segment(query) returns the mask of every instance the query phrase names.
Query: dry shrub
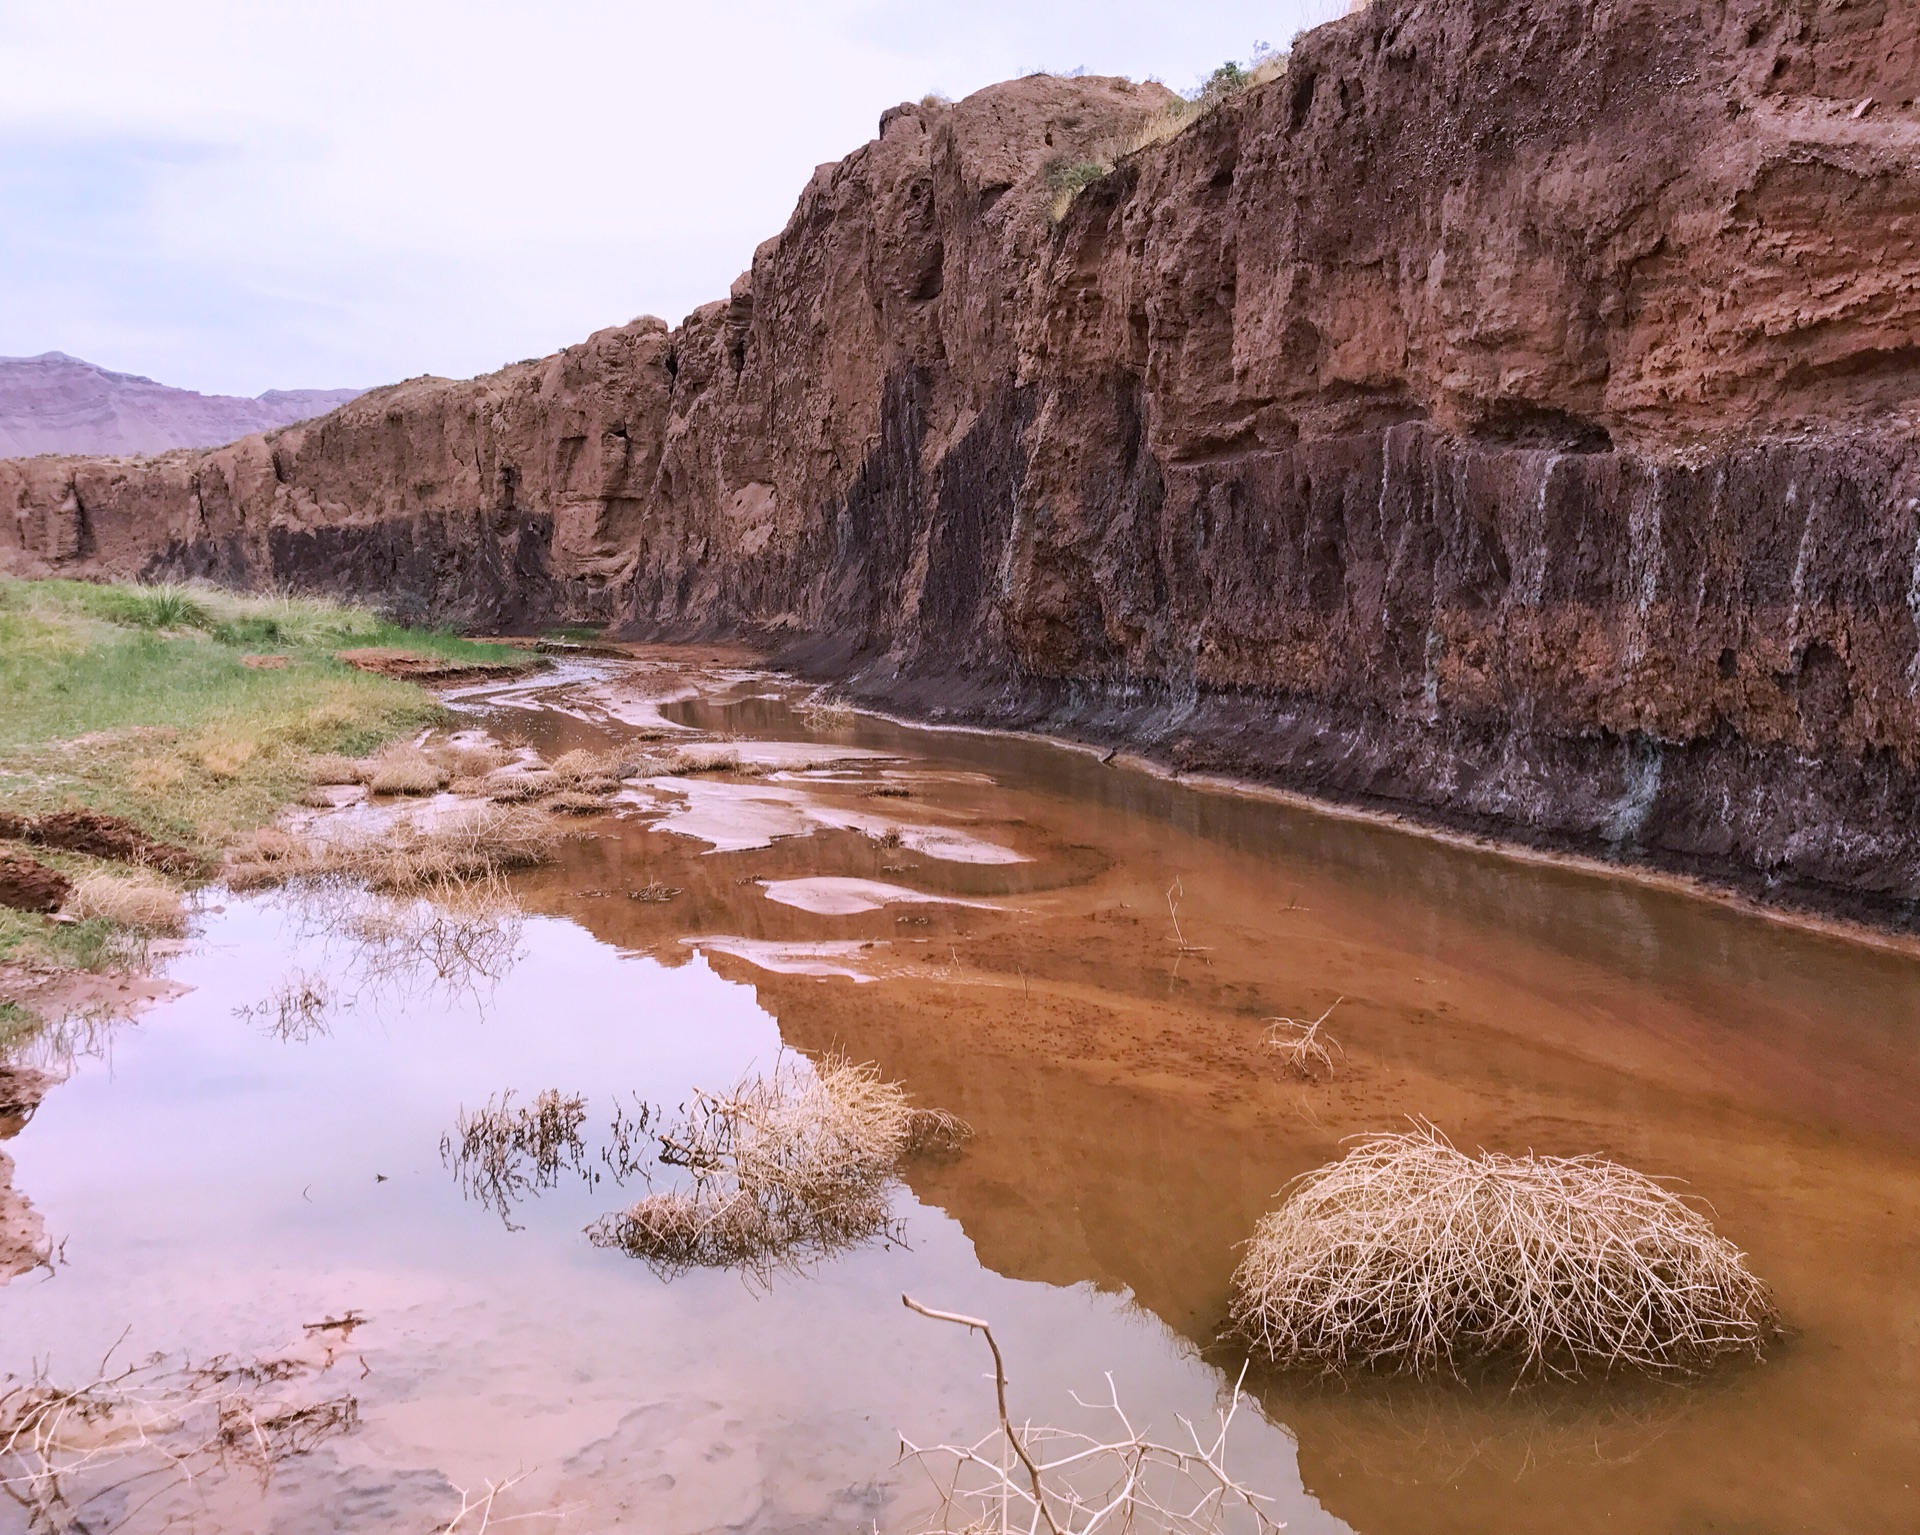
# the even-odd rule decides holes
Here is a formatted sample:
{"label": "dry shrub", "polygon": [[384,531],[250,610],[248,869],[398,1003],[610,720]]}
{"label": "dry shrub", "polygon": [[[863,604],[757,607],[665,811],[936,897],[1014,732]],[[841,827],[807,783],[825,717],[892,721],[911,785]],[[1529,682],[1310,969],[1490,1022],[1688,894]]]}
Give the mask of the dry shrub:
{"label": "dry shrub", "polygon": [[1606,1159],[1464,1154],[1428,1126],[1408,1133],[1367,1136],[1343,1159],[1294,1181],[1281,1207],[1260,1222],[1235,1279],[1234,1321],[1259,1349],[1279,1363],[1336,1372],[1356,1369],[1457,1374],[1469,1359],[1513,1362],[1522,1377],[1624,1370],[1692,1371],[1729,1352],[1757,1353],[1778,1327],[1770,1291],[1700,1213],[1658,1182]]}
{"label": "dry shrub", "polygon": [[410,892],[492,878],[509,869],[534,865],[551,859],[558,839],[549,821],[539,812],[488,805],[478,805],[424,826],[402,821],[384,838],[322,844],[321,854],[331,872],[358,876],[376,890]]}
{"label": "dry shrub", "polygon": [[64,906],[68,913],[83,920],[99,918],[151,935],[178,936],[186,931],[186,915],[180,895],[170,887],[154,881],[95,873],[76,880]]}
{"label": "dry shrub", "polygon": [[316,786],[367,784],[373,775],[373,765],[367,761],[336,754],[319,754],[306,759],[305,768],[309,783]]}
{"label": "dry shrub", "polygon": [[819,733],[850,728],[857,722],[857,716],[849,701],[821,689],[812,694],[801,706],[800,713],[807,728]]}
{"label": "dry shrub", "polygon": [[907,1103],[901,1084],[882,1080],[877,1067],[832,1055],[811,1069],[793,1059],[782,1060],[770,1074],[745,1078],[725,1095],[696,1091],[691,1110],[658,1133],[662,1162],[688,1171],[688,1186],[654,1193],[588,1228],[591,1241],[643,1258],[664,1278],[696,1266],[739,1267],[765,1281],[775,1269],[831,1254],[883,1233],[888,1227],[891,1186],[900,1164],[923,1134],[957,1143],[966,1128],[946,1115],[936,1125]]}
{"label": "dry shrub", "polygon": [[402,795],[430,794],[438,791],[448,782],[449,773],[425,752],[415,747],[402,745],[387,748],[372,759],[367,784],[374,793]]}
{"label": "dry shrub", "polygon": [[448,792],[464,798],[481,798],[492,797],[487,779],[478,777],[455,777],[448,783]]}

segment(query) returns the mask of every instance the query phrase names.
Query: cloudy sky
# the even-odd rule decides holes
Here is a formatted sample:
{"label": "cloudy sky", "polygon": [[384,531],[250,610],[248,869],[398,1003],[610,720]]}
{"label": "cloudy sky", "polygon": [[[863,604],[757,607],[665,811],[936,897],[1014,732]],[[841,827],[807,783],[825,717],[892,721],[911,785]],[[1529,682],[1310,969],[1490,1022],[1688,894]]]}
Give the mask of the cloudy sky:
{"label": "cloudy sky", "polygon": [[936,90],[955,96],[1034,68],[1151,76],[1184,90],[1213,67],[1345,11],[1346,0],[631,0],[0,0],[0,356],[59,350],[200,391],[254,394],[268,388],[368,385],[426,372],[462,377],[552,349],[647,311],[674,320],[725,290],[760,240],[779,230],[811,169],[864,143],[885,106]]}

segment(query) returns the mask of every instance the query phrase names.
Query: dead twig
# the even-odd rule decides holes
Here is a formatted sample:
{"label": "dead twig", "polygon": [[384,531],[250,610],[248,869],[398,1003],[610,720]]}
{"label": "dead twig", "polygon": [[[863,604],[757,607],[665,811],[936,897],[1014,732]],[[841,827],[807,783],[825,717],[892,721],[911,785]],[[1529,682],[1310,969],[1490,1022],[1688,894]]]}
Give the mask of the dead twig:
{"label": "dead twig", "polygon": [[1334,1070],[1333,1054],[1337,1052],[1344,1058],[1344,1049],[1330,1036],[1322,1036],[1322,1027],[1344,997],[1339,997],[1317,1018],[1305,1023],[1289,1017],[1277,1017],[1269,1020],[1268,1044],[1279,1053],[1284,1066],[1306,1079],[1313,1080],[1318,1069],[1324,1069],[1330,1077]]}
{"label": "dead twig", "polygon": [[[1009,1414],[1005,1360],[986,1320],[930,1308],[903,1294],[902,1303],[917,1314],[981,1333],[993,1357],[998,1429],[974,1444],[920,1447],[901,1437],[902,1458],[915,1460],[929,1473],[940,1499],[939,1511],[923,1535],[1204,1535],[1240,1530],[1259,1535],[1283,1528],[1262,1507],[1274,1501],[1239,1484],[1226,1468],[1227,1438],[1242,1397],[1245,1365],[1211,1439],[1206,1439],[1183,1417],[1190,1446],[1157,1443],[1133,1426],[1109,1374],[1107,1401],[1090,1405],[1112,1415],[1120,1432],[1112,1439],[1025,1422],[1017,1427]],[[945,1475],[935,1471],[935,1462],[947,1463]]]}

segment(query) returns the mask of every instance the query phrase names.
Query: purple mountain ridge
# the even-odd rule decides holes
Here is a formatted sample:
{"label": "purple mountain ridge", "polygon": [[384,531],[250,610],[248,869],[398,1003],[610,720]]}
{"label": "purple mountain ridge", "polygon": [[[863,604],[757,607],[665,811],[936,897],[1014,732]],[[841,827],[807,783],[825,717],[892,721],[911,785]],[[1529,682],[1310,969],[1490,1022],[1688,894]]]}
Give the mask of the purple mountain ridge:
{"label": "purple mountain ridge", "polygon": [[0,458],[43,454],[151,455],[173,449],[217,446],[251,434],[324,414],[364,393],[356,389],[269,390],[256,398],[204,394],[167,386],[141,376],[115,372],[56,351],[32,357],[0,357]]}

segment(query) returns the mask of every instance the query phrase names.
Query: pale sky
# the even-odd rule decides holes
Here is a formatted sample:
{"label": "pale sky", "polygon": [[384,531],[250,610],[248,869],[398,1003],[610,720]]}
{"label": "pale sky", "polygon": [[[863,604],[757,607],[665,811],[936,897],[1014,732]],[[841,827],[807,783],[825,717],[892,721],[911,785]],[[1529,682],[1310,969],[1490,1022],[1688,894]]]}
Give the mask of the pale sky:
{"label": "pale sky", "polygon": [[1036,68],[1153,77],[1184,90],[1213,68],[1345,11],[1347,0],[788,0],[0,0],[0,356],[58,350],[185,388],[252,395],[268,388],[366,386],[427,372],[464,377],[551,350],[644,312],[677,320],[725,291],[761,241],[782,227],[812,169],[865,143],[886,106],[936,90],[955,96]]}

